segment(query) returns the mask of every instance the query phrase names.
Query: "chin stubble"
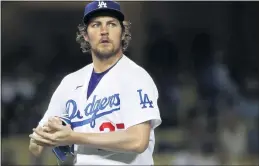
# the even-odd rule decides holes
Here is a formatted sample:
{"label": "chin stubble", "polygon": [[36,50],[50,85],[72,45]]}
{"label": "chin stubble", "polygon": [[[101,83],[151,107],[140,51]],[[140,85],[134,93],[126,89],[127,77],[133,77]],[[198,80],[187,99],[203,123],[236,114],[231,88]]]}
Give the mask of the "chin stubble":
{"label": "chin stubble", "polygon": [[116,55],[119,51],[119,49],[115,50],[111,50],[113,51],[103,53],[98,50],[93,50],[94,53],[97,58],[101,60],[105,60],[110,58]]}

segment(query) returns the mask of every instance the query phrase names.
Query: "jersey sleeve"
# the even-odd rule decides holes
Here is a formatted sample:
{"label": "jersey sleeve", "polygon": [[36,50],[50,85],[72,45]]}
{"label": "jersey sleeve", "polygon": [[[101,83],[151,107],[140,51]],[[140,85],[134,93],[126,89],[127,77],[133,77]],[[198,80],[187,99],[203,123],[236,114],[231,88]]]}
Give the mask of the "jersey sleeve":
{"label": "jersey sleeve", "polygon": [[65,108],[64,97],[65,95],[64,79],[63,79],[54,92],[51,98],[47,109],[45,113],[44,114],[43,118],[40,120],[39,125],[42,126],[47,122],[50,117],[57,116],[63,116],[61,115],[65,113]]}
{"label": "jersey sleeve", "polygon": [[152,78],[148,75],[144,75],[144,76],[139,77],[139,79],[135,81],[130,81],[132,82],[131,84],[127,83],[128,84],[121,99],[121,105],[123,116],[123,124],[124,122],[126,128],[148,121],[150,121],[153,129],[154,129],[160,125],[162,121],[161,120],[160,113],[157,102],[158,98],[158,91],[156,86]]}

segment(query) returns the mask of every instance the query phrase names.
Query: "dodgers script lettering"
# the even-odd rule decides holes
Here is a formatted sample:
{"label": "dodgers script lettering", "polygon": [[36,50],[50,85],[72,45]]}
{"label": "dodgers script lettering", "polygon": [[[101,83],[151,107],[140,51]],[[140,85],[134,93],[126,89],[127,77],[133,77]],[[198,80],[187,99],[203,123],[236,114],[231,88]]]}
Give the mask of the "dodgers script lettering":
{"label": "dodgers script lettering", "polygon": [[98,99],[96,94],[93,98],[91,102],[87,104],[83,112],[78,109],[77,107],[77,103],[73,100],[71,99],[67,101],[66,106],[66,112],[70,115],[69,117],[71,120],[76,118],[77,120],[71,123],[74,128],[77,127],[85,125],[90,124],[91,127],[94,128],[96,123],[96,119],[97,119],[105,115],[110,114],[116,111],[120,110],[120,99],[119,94],[115,94],[111,96]]}

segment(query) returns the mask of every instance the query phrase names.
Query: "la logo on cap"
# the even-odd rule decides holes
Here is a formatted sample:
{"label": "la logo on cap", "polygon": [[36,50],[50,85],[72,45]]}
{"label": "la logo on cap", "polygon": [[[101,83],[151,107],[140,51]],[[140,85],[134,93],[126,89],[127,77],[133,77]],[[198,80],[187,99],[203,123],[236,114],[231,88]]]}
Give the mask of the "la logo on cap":
{"label": "la logo on cap", "polygon": [[107,8],[107,4],[103,1],[99,1],[98,6],[100,8]]}

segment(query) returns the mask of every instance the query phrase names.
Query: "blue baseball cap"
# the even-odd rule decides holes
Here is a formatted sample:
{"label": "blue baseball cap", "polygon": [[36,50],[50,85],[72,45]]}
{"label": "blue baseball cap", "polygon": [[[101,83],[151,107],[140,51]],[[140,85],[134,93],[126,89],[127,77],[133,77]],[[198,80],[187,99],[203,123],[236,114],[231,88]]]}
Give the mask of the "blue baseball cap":
{"label": "blue baseball cap", "polygon": [[94,0],[94,1],[86,5],[85,7],[83,21],[86,24],[93,16],[93,15],[104,12],[104,13],[109,14],[115,17],[120,21],[124,21],[124,15],[121,11],[120,4],[114,1],[110,0]]}

